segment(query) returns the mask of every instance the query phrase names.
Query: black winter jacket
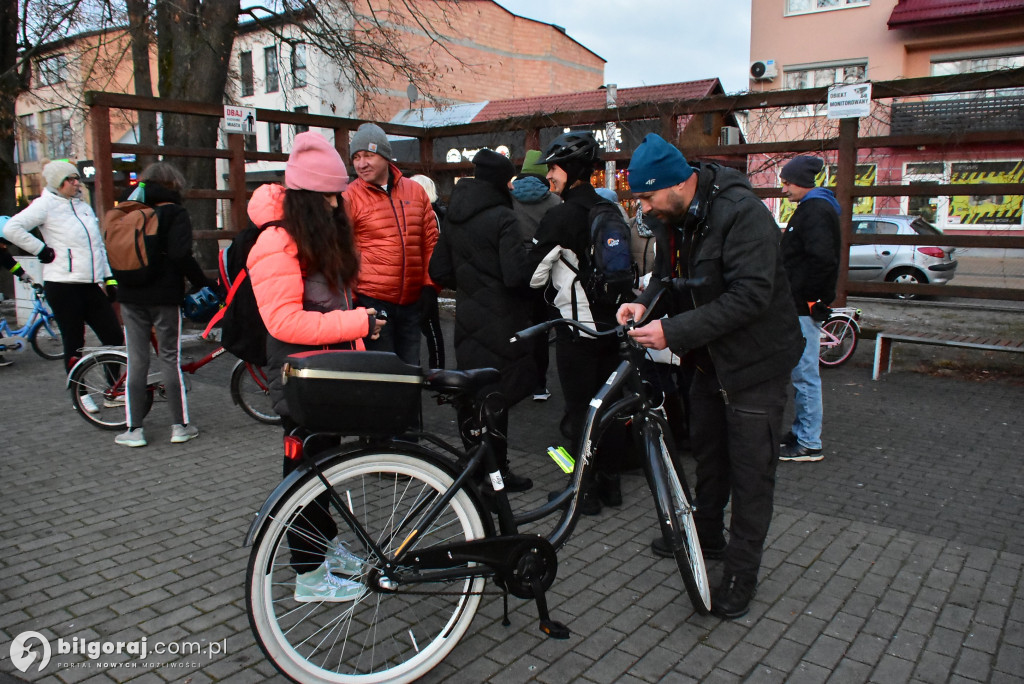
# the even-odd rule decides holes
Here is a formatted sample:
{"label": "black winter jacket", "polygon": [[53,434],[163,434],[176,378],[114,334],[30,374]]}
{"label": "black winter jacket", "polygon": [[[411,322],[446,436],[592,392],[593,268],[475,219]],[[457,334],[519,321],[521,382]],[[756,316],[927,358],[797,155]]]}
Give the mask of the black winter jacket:
{"label": "black winter jacket", "polygon": [[158,272],[152,282],[140,287],[118,286],[117,300],[123,303],[145,305],[181,305],[186,291],[183,278],[187,278],[193,290],[212,283],[205,276],[192,254],[193,243],[191,222],[187,210],[180,204],[181,196],[153,183],[145,185],[145,203],[155,208],[159,220],[157,237],[162,249],[162,257],[158,267]]}
{"label": "black winter jacket", "polygon": [[840,233],[839,218],[834,206],[825,198],[806,198],[800,202],[792,215],[781,242],[782,255],[798,315],[809,316],[808,302],[821,301],[828,306],[835,298],[840,259]]}
{"label": "black winter jacket", "polygon": [[[707,164],[699,169],[697,198],[703,198],[707,216],[688,221],[684,228],[674,227],[660,230],[655,276],[707,277],[707,283],[684,292],[669,291],[664,294],[675,306],[669,310],[671,317],[661,322],[669,347],[679,355],[694,350],[712,363],[723,389],[728,394],[790,372],[801,356],[804,345],[780,253],[778,226],[761,200],[754,195],[745,176],[736,170]],[[638,300],[646,306],[665,285],[654,278]]]}
{"label": "black winter jacket", "polygon": [[530,345],[511,343],[512,334],[529,326],[531,309],[528,255],[519,231],[517,219],[511,208],[511,197],[491,184],[471,177],[459,181],[452,193],[445,222],[429,265],[431,280],[456,291],[455,349],[458,369],[492,367],[501,371],[503,392],[511,405],[525,397],[533,390],[536,374]]}

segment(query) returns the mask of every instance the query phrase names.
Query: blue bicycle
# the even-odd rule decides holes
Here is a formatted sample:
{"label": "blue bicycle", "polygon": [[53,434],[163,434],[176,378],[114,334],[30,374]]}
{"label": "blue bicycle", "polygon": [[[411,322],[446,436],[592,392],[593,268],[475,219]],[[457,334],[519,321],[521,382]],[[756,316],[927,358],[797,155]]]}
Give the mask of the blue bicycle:
{"label": "blue bicycle", "polygon": [[0,316],[0,353],[22,351],[28,342],[37,354],[48,360],[63,359],[63,342],[61,333],[52,313],[47,306],[42,286],[37,283],[31,282],[34,300],[32,313],[27,323],[21,328],[12,328],[4,317]]}

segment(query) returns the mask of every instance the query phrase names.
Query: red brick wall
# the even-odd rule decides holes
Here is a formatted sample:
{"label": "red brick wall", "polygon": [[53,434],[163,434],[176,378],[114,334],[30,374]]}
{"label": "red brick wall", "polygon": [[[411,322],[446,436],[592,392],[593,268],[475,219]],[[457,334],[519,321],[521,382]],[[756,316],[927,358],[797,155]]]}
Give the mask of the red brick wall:
{"label": "red brick wall", "polygon": [[[489,0],[464,0],[457,5],[453,2],[418,3],[438,31],[449,37],[446,50],[430,43],[417,27],[405,32],[406,54],[433,67],[437,75],[431,83],[415,83],[419,91],[452,102],[471,102],[593,90],[603,85],[604,60],[550,25],[515,16]],[[402,77],[384,78],[382,89],[387,95],[373,97],[359,105],[359,117],[386,120],[409,105],[404,93],[409,82]],[[447,10],[447,23],[441,10]],[[405,27],[414,26],[406,20]]]}

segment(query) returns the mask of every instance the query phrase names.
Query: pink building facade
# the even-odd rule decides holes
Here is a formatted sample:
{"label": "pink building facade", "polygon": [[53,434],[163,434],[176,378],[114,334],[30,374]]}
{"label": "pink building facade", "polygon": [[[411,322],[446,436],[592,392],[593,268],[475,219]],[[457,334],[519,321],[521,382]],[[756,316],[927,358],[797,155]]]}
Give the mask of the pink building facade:
{"label": "pink building facade", "polygon": [[[931,76],[939,76],[1024,67],[1024,0],[757,0],[752,3],[750,91],[755,92]],[[904,135],[944,133],[952,137],[967,131],[1024,129],[1024,81],[1020,88],[876,101],[870,117],[861,118],[861,135]],[[988,182],[1024,182],[1024,146],[994,143],[953,150],[921,147],[863,150],[859,159],[858,183],[873,184]],[[948,233],[1019,234],[1022,229],[1022,196],[983,195],[977,196],[893,198],[863,198],[855,205],[855,213],[918,213]],[[803,106],[752,115],[747,129],[750,143],[836,136],[838,122],[826,119],[824,106]],[[778,186],[778,170],[788,157],[751,159],[751,171],[757,186]],[[781,223],[787,219],[789,207],[777,200],[771,201]],[[825,152],[826,161],[834,165],[836,154]]]}

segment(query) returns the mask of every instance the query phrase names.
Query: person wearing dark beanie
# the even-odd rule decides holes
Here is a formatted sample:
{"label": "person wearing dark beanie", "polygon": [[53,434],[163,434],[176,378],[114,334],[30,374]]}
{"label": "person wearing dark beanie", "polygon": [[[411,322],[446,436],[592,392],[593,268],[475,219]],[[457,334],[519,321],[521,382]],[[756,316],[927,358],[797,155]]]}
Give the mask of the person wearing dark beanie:
{"label": "person wearing dark beanie", "polygon": [[[641,319],[657,296],[673,315],[652,320],[628,334],[645,347],[658,350],[668,348],[684,357],[694,370],[690,390],[690,441],[697,464],[694,520],[705,559],[723,559],[723,578],[712,594],[711,611],[728,620],[746,615],[755,592],[763,550],[772,515],[775,476],[780,446],[770,435],[780,434],[789,376],[804,347],[779,248],[779,231],[774,219],[741,172],[714,164],[690,165],[676,147],[657,134],[648,134],[633,154],[628,177],[630,188],[646,215],[659,219],[657,260],[651,283],[634,303],[623,304],[617,314],[618,323]],[[651,545],[655,555],[672,557],[672,545],[658,536]],[[682,291],[668,284],[679,277],[702,281]],[[725,535],[725,509],[732,501],[728,540]]]}
{"label": "person wearing dark beanie", "polygon": [[820,327],[826,316],[820,314],[835,298],[841,247],[839,219],[840,206],[831,190],[814,185],[825,163],[819,158],[802,155],[794,158],[784,165],[780,174],[784,197],[798,203],[788,223],[781,242],[782,256],[805,341],[804,352],[791,377],[794,389],[794,419],[790,431],[782,440],[780,460],[795,462],[815,462],[823,459],[821,435],[823,418],[822,392],[819,371],[819,347]]}
{"label": "person wearing dark beanie", "polygon": [[[454,338],[457,367],[461,370],[488,367],[500,370],[500,380],[493,390],[499,390],[510,407],[531,394],[536,373],[530,346],[510,342],[515,333],[529,326],[531,305],[528,286],[530,274],[528,255],[521,238],[508,187],[515,169],[507,157],[483,148],[473,159],[475,176],[460,179],[453,189],[441,234],[428,267],[431,280],[455,291],[456,307]],[[532,488],[532,480],[510,472],[507,455],[507,444],[503,436],[497,440],[495,450],[505,488],[514,493]],[[503,411],[499,417],[498,433],[507,435],[508,411]],[[472,410],[459,408],[459,425],[473,420]],[[467,449],[473,446],[471,439],[463,432]]]}
{"label": "person wearing dark beanie", "polygon": [[474,177],[491,184],[498,188],[507,190],[510,181],[515,174],[515,167],[507,157],[488,149],[483,148],[473,157]]}

